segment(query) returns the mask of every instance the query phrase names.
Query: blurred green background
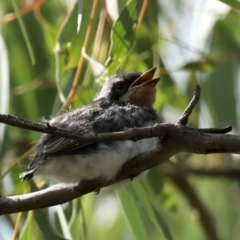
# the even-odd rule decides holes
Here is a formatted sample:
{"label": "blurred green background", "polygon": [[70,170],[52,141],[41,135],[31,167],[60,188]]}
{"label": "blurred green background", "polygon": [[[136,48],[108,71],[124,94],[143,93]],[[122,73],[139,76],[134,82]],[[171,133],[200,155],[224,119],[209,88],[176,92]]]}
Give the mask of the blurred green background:
{"label": "blurred green background", "polygon": [[[240,33],[239,29],[240,15],[240,2],[236,0],[190,0],[128,0],[85,0],[73,1],[45,0],[19,1],[0,0],[0,113],[12,114],[33,121],[41,121],[55,116],[67,98],[69,104],[67,108],[75,109],[90,102],[104,81],[104,76],[127,70],[145,71],[154,66],[158,67],[158,75],[162,79],[158,86],[155,108],[165,121],[175,123],[190,100],[195,85],[199,84],[202,90],[201,100],[190,117],[189,127],[218,127],[232,125],[235,133],[239,133],[240,113]],[[118,190],[101,191],[97,196],[90,194],[60,206],[30,212],[0,216],[0,240],[15,239],[111,239],[122,240],[141,239],[175,239],[179,240],[226,239],[238,240],[240,235],[240,201],[239,180],[230,177],[206,175],[206,171],[240,169],[240,158],[236,155],[224,155],[216,154],[207,156],[185,153],[172,157],[173,164],[163,164],[155,168],[143,179],[132,183]],[[32,182],[21,182],[17,176],[28,166],[31,145],[40,137],[38,133],[7,126],[0,124],[0,135],[1,195],[7,196],[27,193],[48,186],[41,178]],[[183,169],[199,169],[201,174],[187,174]],[[68,98],[69,93],[73,90],[73,82],[77,90]]]}

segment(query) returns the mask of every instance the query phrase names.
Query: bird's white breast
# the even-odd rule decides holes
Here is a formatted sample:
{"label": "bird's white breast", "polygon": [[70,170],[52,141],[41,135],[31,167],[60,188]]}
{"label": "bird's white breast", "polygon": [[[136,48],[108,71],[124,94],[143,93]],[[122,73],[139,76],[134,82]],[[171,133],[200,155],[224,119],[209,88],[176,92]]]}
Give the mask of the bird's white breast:
{"label": "bird's white breast", "polygon": [[97,152],[93,152],[88,154],[73,155],[52,157],[52,158],[40,167],[36,173],[36,175],[43,175],[48,177],[55,182],[73,183],[81,181],[83,179],[92,179],[100,177],[107,180],[113,179],[126,161],[130,160],[136,156],[144,152],[149,151],[155,148],[158,142],[158,138],[150,138],[136,141],[122,141],[113,143],[109,146],[103,143],[99,145]]}

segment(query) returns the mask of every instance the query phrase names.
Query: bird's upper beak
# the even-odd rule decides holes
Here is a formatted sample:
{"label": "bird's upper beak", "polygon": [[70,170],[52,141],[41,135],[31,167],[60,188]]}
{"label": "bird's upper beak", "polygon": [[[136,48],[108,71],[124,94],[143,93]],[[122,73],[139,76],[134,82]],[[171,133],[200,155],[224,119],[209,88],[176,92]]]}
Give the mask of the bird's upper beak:
{"label": "bird's upper beak", "polygon": [[143,107],[147,107],[152,108],[152,106],[155,100],[156,95],[156,91],[155,87],[158,82],[161,79],[159,78],[152,79],[155,73],[157,68],[153,68],[144,73],[131,84],[129,88],[127,93],[122,97],[122,100],[130,103],[136,105]]}
{"label": "bird's upper beak", "polygon": [[143,87],[150,87],[154,88],[160,79],[161,78],[157,78],[153,79],[153,77],[155,73],[157,68],[155,67],[153,68],[152,68],[144,73],[138,78],[133,82],[129,88],[129,90],[134,88]]}

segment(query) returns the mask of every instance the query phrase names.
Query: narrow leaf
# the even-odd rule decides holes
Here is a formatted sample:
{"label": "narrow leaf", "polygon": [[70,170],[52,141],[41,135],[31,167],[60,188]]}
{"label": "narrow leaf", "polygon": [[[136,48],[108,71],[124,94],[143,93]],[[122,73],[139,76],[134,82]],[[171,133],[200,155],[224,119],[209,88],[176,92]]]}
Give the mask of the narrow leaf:
{"label": "narrow leaf", "polygon": [[137,0],[133,0],[128,2],[121,12],[118,18],[113,25],[111,33],[111,45],[108,58],[106,64],[108,68],[108,74],[110,75],[114,74],[127,55],[134,45],[135,40],[136,28],[138,23],[138,19],[142,5],[142,1]]}
{"label": "narrow leaf", "polygon": [[16,0],[11,0],[12,2],[13,7],[15,12],[21,29],[24,39],[26,43],[26,44],[29,54],[32,64],[35,65],[35,58],[31,43],[30,42],[23,20],[18,7],[15,1]]}
{"label": "narrow leaf", "polygon": [[117,194],[120,202],[126,219],[129,224],[132,231],[135,237],[135,239],[140,240],[142,240],[149,239],[147,234],[146,229],[142,221],[139,211],[138,207],[133,197],[130,193],[126,188],[122,188],[117,191]]}
{"label": "narrow leaf", "polygon": [[134,191],[137,196],[137,198],[141,203],[143,207],[146,212],[148,217],[152,222],[156,228],[159,232],[164,234],[165,238],[169,240],[173,240],[173,238],[169,229],[168,226],[164,220],[160,215],[160,214],[156,212],[152,206],[146,191],[145,192],[143,188],[140,184],[140,182],[133,182],[132,185],[131,185],[134,190]]}

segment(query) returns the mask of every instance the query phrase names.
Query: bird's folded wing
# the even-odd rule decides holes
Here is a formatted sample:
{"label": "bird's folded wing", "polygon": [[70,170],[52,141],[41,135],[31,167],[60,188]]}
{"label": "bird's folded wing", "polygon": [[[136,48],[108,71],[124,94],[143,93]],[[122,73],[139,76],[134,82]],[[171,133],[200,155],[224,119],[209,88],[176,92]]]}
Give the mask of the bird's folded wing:
{"label": "bird's folded wing", "polygon": [[74,140],[70,139],[63,138],[61,137],[53,136],[53,137],[49,139],[49,140],[44,146],[44,152],[51,154],[49,153],[65,152],[69,152],[82,147],[86,146],[86,144],[81,144],[78,142]]}
{"label": "bird's folded wing", "polygon": [[[106,109],[99,108],[99,112],[95,107],[94,112],[95,117],[92,120],[92,114],[89,114],[89,111],[82,113],[78,120],[74,114],[70,117],[77,121],[81,122],[80,123],[77,129],[75,126],[73,130],[70,125],[65,124],[65,128],[59,123],[55,124],[56,127],[61,127],[67,130],[73,131],[82,135],[87,134],[106,133],[123,131],[126,128],[135,128],[144,126],[146,122],[152,122],[152,126],[158,121],[155,113],[153,110],[136,107],[122,106],[117,107],[113,106]],[[44,148],[44,153],[49,154],[76,154],[86,151],[84,150],[90,151],[97,148],[98,144],[90,142],[80,142],[73,140],[51,135],[47,135],[43,140],[42,145]]]}
{"label": "bird's folded wing", "polygon": [[[74,140],[56,136],[48,135],[48,138],[44,145],[44,152],[48,154],[53,154],[66,153],[70,154],[77,151],[78,150],[89,147],[92,143],[93,142],[81,142],[83,143]],[[103,119],[97,120],[93,123],[85,124],[85,130],[88,129],[88,134],[95,133],[99,133],[116,132],[124,130],[124,126],[126,125],[130,127],[129,123],[124,125],[123,121],[119,120],[120,121],[116,121],[112,118],[110,119]]]}

